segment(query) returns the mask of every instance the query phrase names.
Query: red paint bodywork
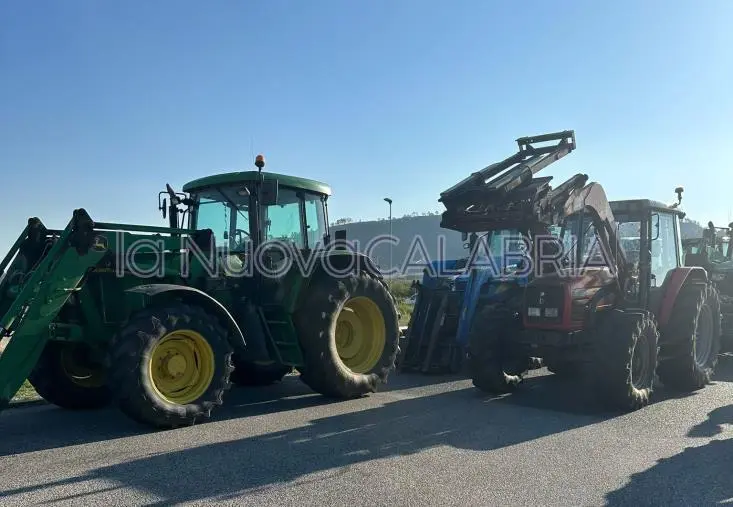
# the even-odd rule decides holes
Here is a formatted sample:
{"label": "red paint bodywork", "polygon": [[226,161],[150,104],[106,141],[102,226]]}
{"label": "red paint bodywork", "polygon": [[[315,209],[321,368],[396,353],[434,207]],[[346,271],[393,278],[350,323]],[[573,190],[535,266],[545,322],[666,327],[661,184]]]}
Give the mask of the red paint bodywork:
{"label": "red paint bodywork", "polygon": [[[547,275],[534,280],[530,285],[536,287],[548,286],[555,287],[562,286],[564,292],[562,321],[558,323],[538,322],[529,322],[526,311],[523,312],[523,324],[526,329],[544,329],[554,331],[572,332],[582,330],[583,326],[583,320],[574,320],[572,314],[573,304],[586,304],[591,298],[578,297],[574,299],[572,295],[574,290],[600,288],[616,281],[608,268],[589,268],[581,275],[560,274]],[[663,294],[656,308],[649,308],[655,315],[659,326],[663,327],[668,323],[680,290],[688,280],[692,278],[706,281],[707,275],[703,268],[695,266],[686,266],[673,269],[669,272],[662,285]]]}
{"label": "red paint bodywork", "polygon": [[658,308],[651,309],[656,316],[659,326],[662,327],[668,323],[678,295],[682,287],[690,277],[706,280],[707,276],[703,268],[695,266],[685,266],[676,268],[670,271],[662,285],[664,292]]}
{"label": "red paint bodywork", "polygon": [[614,282],[615,278],[607,267],[586,268],[582,274],[570,274],[570,272],[561,272],[554,274],[546,275],[534,280],[530,285],[535,287],[548,286],[556,287],[562,286],[564,291],[562,321],[558,323],[534,322],[528,322],[526,310],[523,314],[523,324],[526,329],[543,329],[568,332],[581,330],[583,326],[583,321],[573,320],[572,315],[573,302],[585,303],[591,299],[582,297],[573,299],[572,292],[578,289],[589,289],[600,288]]}

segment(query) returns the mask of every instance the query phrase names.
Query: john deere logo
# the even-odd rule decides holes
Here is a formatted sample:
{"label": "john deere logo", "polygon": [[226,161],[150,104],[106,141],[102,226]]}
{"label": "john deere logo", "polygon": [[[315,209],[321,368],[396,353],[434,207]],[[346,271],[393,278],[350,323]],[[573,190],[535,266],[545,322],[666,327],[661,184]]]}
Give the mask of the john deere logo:
{"label": "john deere logo", "polygon": [[541,305],[544,304],[545,292],[540,292],[539,299],[538,303]]}
{"label": "john deere logo", "polygon": [[96,236],[93,240],[92,247],[93,250],[98,251],[105,251],[108,249],[108,245],[106,237],[102,236]]}

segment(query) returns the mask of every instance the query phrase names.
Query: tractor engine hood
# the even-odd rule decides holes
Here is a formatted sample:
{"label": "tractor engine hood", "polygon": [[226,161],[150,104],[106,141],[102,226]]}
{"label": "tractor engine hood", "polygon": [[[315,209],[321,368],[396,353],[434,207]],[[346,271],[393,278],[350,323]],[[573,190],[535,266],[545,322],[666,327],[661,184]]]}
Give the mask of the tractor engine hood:
{"label": "tractor engine hood", "polygon": [[570,270],[563,270],[552,273],[544,274],[540,277],[535,278],[530,284],[532,286],[546,285],[557,286],[569,286],[571,290],[599,288],[607,285],[615,280],[615,277],[607,267],[589,267],[580,272],[574,272]]}

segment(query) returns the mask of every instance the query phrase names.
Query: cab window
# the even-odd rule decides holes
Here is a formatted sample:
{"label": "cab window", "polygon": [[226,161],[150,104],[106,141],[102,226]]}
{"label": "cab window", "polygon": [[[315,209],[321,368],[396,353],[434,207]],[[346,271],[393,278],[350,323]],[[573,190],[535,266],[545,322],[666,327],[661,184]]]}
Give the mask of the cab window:
{"label": "cab window", "polygon": [[298,248],[304,248],[304,244],[302,232],[303,226],[301,218],[300,201],[296,191],[288,188],[281,187],[278,192],[278,203],[264,207],[262,215],[264,221],[265,241],[276,241],[290,243]]}
{"label": "cab window", "polygon": [[652,263],[651,272],[653,276],[652,281],[652,286],[658,287],[662,285],[668,272],[678,266],[677,245],[677,240],[675,232],[675,225],[674,214],[659,212],[651,215],[650,227],[651,247],[651,259]]}
{"label": "cab window", "polygon": [[304,198],[305,202],[305,210],[307,233],[307,239],[309,248],[317,248],[323,245],[325,236],[327,232],[327,227],[324,207],[324,203],[320,195],[308,193],[306,193]]}
{"label": "cab window", "polygon": [[197,230],[211,229],[215,238],[217,249],[228,249],[232,251],[246,251],[250,231],[249,220],[248,198],[240,196],[232,189],[222,188],[209,190],[198,195],[198,207],[196,213],[196,222],[195,226]]}

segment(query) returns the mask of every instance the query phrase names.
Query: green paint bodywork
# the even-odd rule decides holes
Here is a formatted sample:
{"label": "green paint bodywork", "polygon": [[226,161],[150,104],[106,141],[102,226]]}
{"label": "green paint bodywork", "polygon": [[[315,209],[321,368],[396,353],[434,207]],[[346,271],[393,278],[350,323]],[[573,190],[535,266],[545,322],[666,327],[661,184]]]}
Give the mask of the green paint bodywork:
{"label": "green paint bodywork", "polygon": [[[260,175],[257,171],[244,171],[219,174],[200,178],[187,183],[183,187],[183,192],[194,192],[209,187],[224,185],[238,184],[256,181]],[[288,175],[273,173],[261,172],[264,181],[278,181],[279,185],[289,187],[297,188],[323,194],[330,196],[332,192],[331,187],[324,183],[314,180]]]}
{"label": "green paint bodywork", "polygon": [[[25,239],[30,236],[30,226],[26,227],[0,265],[0,300],[0,404],[0,409],[8,403],[29,375],[49,340],[82,341],[93,347],[100,357],[104,357],[106,343],[132,313],[153,302],[147,295],[125,291],[135,287],[156,283],[176,284],[199,289],[226,307],[246,336],[248,331],[237,316],[243,301],[242,292],[252,282],[251,278],[230,279],[207,276],[203,263],[194,255],[189,257],[185,245],[195,231],[128,224],[93,223],[83,209],[75,212],[88,219],[93,237],[88,249],[78,249],[78,223],[73,218],[63,231],[46,230],[46,240],[55,240],[52,247],[30,272],[22,265],[24,258],[19,251]],[[258,289],[263,301],[257,306],[257,314],[263,324],[268,360],[295,367],[303,366],[303,357],[293,320],[293,314],[307,294],[312,275],[302,274],[295,264],[284,276]],[[328,250],[316,253],[319,257],[356,255],[350,251]],[[123,268],[129,258],[134,258],[137,274]],[[150,246],[146,249],[133,251],[144,239]],[[140,271],[149,273],[142,277]]]}

